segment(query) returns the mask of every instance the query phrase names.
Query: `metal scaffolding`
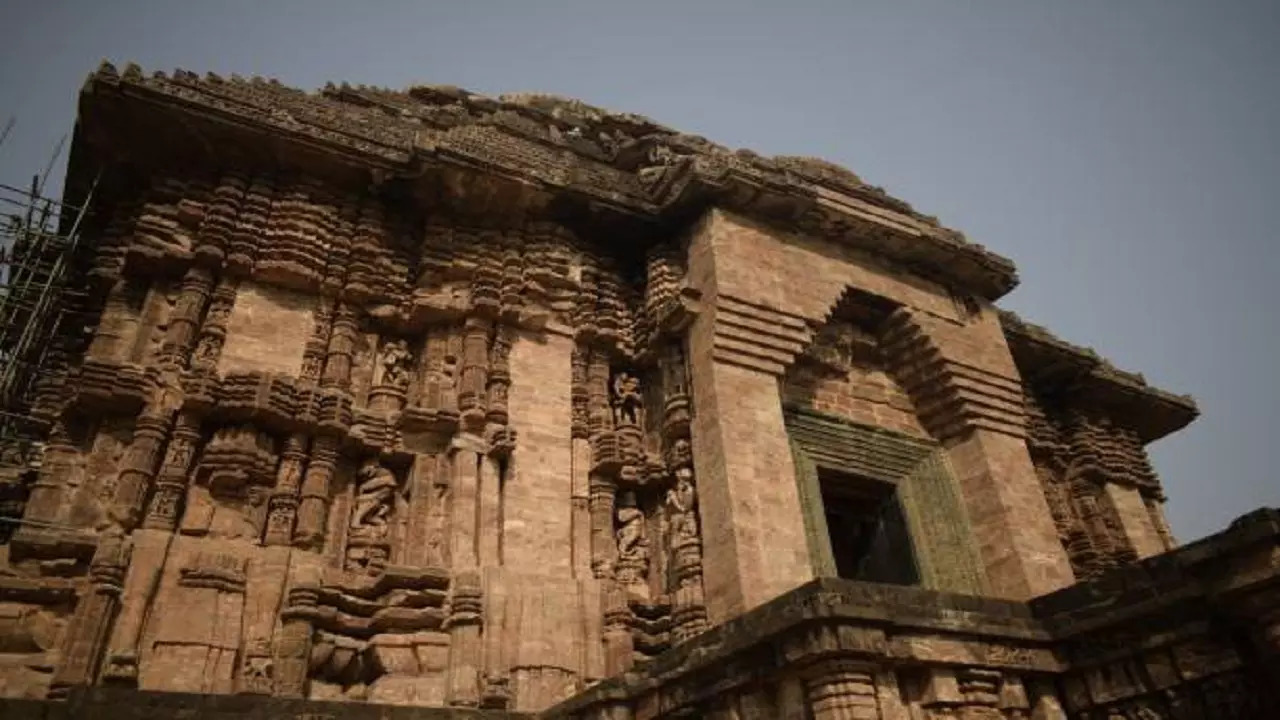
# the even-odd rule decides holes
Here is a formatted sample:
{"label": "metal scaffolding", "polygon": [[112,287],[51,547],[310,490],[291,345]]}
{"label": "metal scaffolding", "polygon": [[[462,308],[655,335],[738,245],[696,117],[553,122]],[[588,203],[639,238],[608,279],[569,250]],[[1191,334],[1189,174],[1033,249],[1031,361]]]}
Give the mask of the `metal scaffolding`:
{"label": "metal scaffolding", "polygon": [[[82,226],[92,191],[81,206],[68,205],[45,195],[45,186],[64,145],[60,142],[42,174],[34,176],[26,189],[0,183],[0,467],[29,466],[43,429],[30,415],[40,378],[56,338],[68,329],[65,325],[84,295],[84,288],[74,286],[70,269],[80,241]],[[13,124],[11,120],[0,133],[0,152]]]}

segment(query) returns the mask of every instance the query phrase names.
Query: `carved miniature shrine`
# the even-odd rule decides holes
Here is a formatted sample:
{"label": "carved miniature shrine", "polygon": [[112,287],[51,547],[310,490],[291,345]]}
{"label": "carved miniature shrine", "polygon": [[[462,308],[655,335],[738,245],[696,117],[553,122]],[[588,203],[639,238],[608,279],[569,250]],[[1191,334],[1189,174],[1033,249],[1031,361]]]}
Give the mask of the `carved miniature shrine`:
{"label": "carved miniature shrine", "polygon": [[818,160],[737,152],[636,117],[546,95],[481,96],[438,85],[399,91],[342,86],[309,95],[269,81],[141,73],[103,65],[83,90],[65,195],[89,208],[69,269],[84,292],[71,295],[23,412],[34,432],[6,443],[0,507],[0,707],[44,717],[125,717],[144,698],[150,717],[379,717],[384,707],[447,708],[481,717],[646,718],[1260,718],[1280,703],[1280,512],[1259,510],[1217,536],[1178,548],[1163,517],[1163,493],[1144,446],[1194,420],[1196,407],[992,305],[1018,282],[1012,264],[840,168]]}

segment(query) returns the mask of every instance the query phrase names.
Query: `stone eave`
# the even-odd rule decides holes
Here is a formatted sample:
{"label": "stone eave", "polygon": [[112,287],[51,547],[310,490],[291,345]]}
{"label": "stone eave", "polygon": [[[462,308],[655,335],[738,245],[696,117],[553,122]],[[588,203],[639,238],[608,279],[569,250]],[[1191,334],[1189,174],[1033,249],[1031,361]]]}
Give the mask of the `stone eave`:
{"label": "stone eave", "polygon": [[1072,344],[1057,337],[1043,327],[1026,322],[1011,311],[1000,310],[1001,323],[1012,353],[1022,375],[1035,391],[1079,401],[1084,405],[1102,408],[1117,423],[1135,430],[1144,442],[1151,442],[1183,428],[1200,414],[1195,402],[1190,396],[1176,394],[1148,385],[1141,375],[1117,369],[1091,349]]}
{"label": "stone eave", "polygon": [[[664,228],[718,205],[787,230],[799,228],[863,249],[962,292],[994,300],[1017,285],[1013,262],[972,243],[877,189],[860,183],[850,172],[807,159],[765,158],[748,151],[732,152],[696,137],[680,135],[635,115],[608,114],[602,122],[628,125],[652,133],[633,142],[632,162],[653,144],[677,148],[688,161],[673,169],[658,188],[644,187],[633,167],[621,168],[587,156],[561,140],[533,139],[501,124],[513,117],[566,127],[564,119],[538,108],[461,93],[471,106],[489,108],[494,115],[445,127],[412,116],[412,94],[381,91],[382,98],[359,103],[358,99],[375,91],[346,88],[310,95],[272,81],[205,78],[184,71],[148,76],[132,65],[122,74],[107,64],[90,76],[80,100],[81,123],[89,125],[106,104],[143,116],[175,111],[174,121],[192,127],[221,126],[220,132],[250,146],[272,145],[278,156],[264,155],[262,159],[279,164],[290,145],[347,166],[365,165],[374,179],[421,179],[455,168],[535,187],[549,195],[574,197],[574,202],[596,213],[628,216],[641,223]],[[527,154],[549,161],[548,168],[534,168],[523,159]],[[68,175],[68,189],[82,185],[84,179]],[[112,136],[106,145],[139,140]],[[407,104],[397,116],[388,102]],[[114,151],[121,156],[133,149],[127,145]],[[72,170],[88,171],[83,162]],[[442,109],[424,105],[423,112]]]}

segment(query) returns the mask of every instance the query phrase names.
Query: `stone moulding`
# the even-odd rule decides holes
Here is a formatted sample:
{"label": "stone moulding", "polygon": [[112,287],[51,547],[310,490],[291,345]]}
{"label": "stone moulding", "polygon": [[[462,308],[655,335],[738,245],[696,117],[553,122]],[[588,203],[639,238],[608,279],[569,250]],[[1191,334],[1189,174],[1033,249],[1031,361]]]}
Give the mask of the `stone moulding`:
{"label": "stone moulding", "polygon": [[1070,393],[1083,405],[1093,403],[1109,408],[1116,418],[1136,430],[1145,444],[1185,427],[1199,415],[1194,399],[1188,396],[1174,394],[1148,385],[1141,375],[1117,369],[1092,350],[1069,343],[1055,336],[1045,328],[1029,323],[1010,311],[1000,311],[1000,321],[1019,369],[1025,381],[1040,391]]}
{"label": "stone moulding", "polygon": [[[1194,703],[1208,714],[1188,716],[1264,718],[1270,689],[1254,684],[1280,661],[1280,643],[1276,642],[1280,602],[1280,510],[1267,509],[1243,517],[1227,531],[1177,550],[1025,603],[901,587],[828,579],[818,579],[665,653],[640,673],[609,679],[543,714],[550,718],[598,718],[603,709],[621,704],[649,710],[645,717],[693,717],[722,698],[777,683],[795,668],[840,659],[895,670],[905,684],[914,672],[941,667],[1019,676],[1025,684],[1060,683],[1065,691],[1063,701],[1071,717],[1094,717],[1091,712],[1129,712]],[[1246,640],[1251,634],[1262,639],[1256,651]],[[1134,662],[1147,668],[1146,675],[1133,675]],[[1205,621],[1188,623],[1188,616],[1208,617]]]}
{"label": "stone moulding", "polygon": [[[635,168],[618,149],[612,165],[575,151],[573,127],[622,135],[617,114],[610,114],[595,123],[577,126],[535,108],[485,99],[466,93],[448,103],[423,93],[381,93],[395,99],[397,110],[368,106],[359,90],[310,95],[272,81],[206,78],[184,71],[146,76],[134,65],[121,73],[107,64],[89,78],[81,97],[81,118],[86,128],[117,123],[132,104],[161,105],[185,115],[184,125],[199,136],[199,124],[213,122],[220,132],[237,131],[250,146],[261,145],[261,137],[289,138],[302,153],[344,159],[349,164],[380,168],[389,176],[411,178],[459,164],[502,174],[521,184],[529,181],[580,196],[584,204],[662,223],[668,217],[687,217],[712,199],[765,219],[800,221],[816,230],[921,267],[979,295],[993,299],[1010,291],[1018,282],[1012,263],[911,210],[909,205],[847,175],[833,175],[829,166],[793,159],[772,160],[747,151],[733,152],[702,139],[643,124],[630,126],[623,142],[665,149]],[[556,134],[533,139],[503,119],[518,113],[536,127],[556,127]],[[73,163],[68,188],[80,187],[79,168]],[[454,116],[440,123],[441,113]]]}

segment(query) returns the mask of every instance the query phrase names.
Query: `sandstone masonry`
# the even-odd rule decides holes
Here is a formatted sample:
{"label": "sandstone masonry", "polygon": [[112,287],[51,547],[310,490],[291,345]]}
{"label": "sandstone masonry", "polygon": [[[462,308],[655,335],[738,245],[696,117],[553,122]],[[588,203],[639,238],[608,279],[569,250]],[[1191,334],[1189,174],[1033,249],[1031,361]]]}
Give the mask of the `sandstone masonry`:
{"label": "sandstone masonry", "polygon": [[310,95],[272,82],[102,66],[85,85],[65,195],[92,208],[71,268],[85,292],[62,300],[81,323],[64,323],[24,412],[39,432],[4,450],[0,603],[0,713],[8,717],[425,717],[918,719],[929,718],[1262,718],[1280,699],[1280,514],[1258,510],[1215,537],[1177,548],[1144,446],[1192,422],[1196,407],[993,305],[1018,282],[1012,264],[846,171],[820,160],[737,152],[641,118],[547,95],[480,96],[442,85],[397,91],[341,85]]}

